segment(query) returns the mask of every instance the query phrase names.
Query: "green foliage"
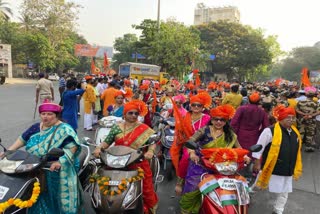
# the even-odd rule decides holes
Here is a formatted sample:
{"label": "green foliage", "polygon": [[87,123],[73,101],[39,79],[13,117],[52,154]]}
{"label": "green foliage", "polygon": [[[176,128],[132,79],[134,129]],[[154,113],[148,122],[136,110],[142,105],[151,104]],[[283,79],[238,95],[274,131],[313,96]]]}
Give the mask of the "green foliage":
{"label": "green foliage", "polygon": [[209,53],[217,55],[213,63],[214,63],[215,72],[226,73],[229,78],[234,77],[242,78],[257,75],[261,72],[258,68],[261,68],[272,63],[272,59],[278,55],[277,51],[272,52],[271,47],[278,51],[275,38],[264,39],[263,32],[241,24],[224,21],[219,21],[217,22],[213,22],[207,25],[200,25],[196,27],[200,32],[200,37],[202,41],[201,48],[207,50]]}
{"label": "green foliage", "polygon": [[166,22],[162,22],[158,31],[156,21],[146,19],[139,25],[134,25],[135,29],[142,30],[139,42],[137,44],[137,48],[140,53],[148,57],[146,62],[150,63],[160,65],[163,71],[165,71],[175,76],[180,77],[191,70],[190,64],[187,63],[190,61],[196,61],[200,65],[204,65],[204,59],[199,56],[203,53],[199,50],[200,46],[200,39],[197,31],[195,31],[174,20],[169,20]]}
{"label": "green foliage", "polygon": [[114,49],[118,52],[114,54],[113,59],[112,67],[117,70],[120,64],[126,62],[132,62],[135,60],[133,59],[132,58],[132,54],[137,52],[136,46],[138,39],[136,35],[134,34],[126,34],[121,38],[122,37],[116,38],[114,45]]}
{"label": "green foliage", "polygon": [[13,14],[11,8],[10,8],[8,3],[7,3],[2,0],[0,0],[0,21],[9,21]]}
{"label": "green foliage", "polygon": [[304,66],[310,70],[319,70],[320,68],[320,50],[316,44],[315,46],[311,47],[303,47],[295,48],[291,51],[287,57],[275,65],[277,66],[274,67],[273,76],[275,76],[282,77],[282,78],[294,81],[299,81],[301,78],[301,71]]}

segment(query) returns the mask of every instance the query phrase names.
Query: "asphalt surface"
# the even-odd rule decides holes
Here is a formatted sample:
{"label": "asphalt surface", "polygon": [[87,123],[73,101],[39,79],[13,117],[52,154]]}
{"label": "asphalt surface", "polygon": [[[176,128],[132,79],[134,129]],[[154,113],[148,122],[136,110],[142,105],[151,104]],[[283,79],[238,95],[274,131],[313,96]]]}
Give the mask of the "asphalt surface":
{"label": "asphalt surface", "polygon": [[[38,112],[35,119],[33,119],[35,104],[35,80],[13,79],[7,79],[6,84],[0,86],[0,135],[3,145],[7,146],[13,143],[21,133],[31,125],[39,120]],[[300,213],[316,214],[320,214],[320,151],[312,153],[303,153],[303,167],[304,172],[302,178],[298,181],[294,183],[294,189],[293,193],[289,194],[289,199],[284,214],[302,214]],[[179,204],[178,206],[179,197],[175,197],[174,189],[175,181],[165,181],[159,185],[157,193],[160,199],[158,213],[161,214],[172,214],[179,213]],[[266,191],[258,191],[252,196],[249,213],[257,214],[268,214],[272,213],[272,202],[271,204],[272,195]],[[93,138],[94,132],[83,131],[83,117],[79,117],[79,127],[78,131],[79,137],[87,136]],[[59,99],[57,82],[54,83],[56,91],[55,102],[58,103]]]}

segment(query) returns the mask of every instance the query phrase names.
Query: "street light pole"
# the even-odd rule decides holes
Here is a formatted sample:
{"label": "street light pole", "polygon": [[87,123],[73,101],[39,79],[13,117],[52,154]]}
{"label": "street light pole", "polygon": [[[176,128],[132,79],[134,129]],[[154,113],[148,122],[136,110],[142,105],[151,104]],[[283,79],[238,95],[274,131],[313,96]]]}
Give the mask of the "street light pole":
{"label": "street light pole", "polygon": [[158,0],[158,7],[157,20],[157,28],[159,32],[160,26],[160,0]]}

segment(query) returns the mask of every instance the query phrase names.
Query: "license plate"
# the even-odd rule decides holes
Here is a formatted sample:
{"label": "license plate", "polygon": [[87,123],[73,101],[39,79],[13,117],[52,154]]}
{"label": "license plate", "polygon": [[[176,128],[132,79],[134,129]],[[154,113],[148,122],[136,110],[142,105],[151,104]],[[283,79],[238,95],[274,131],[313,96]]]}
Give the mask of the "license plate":
{"label": "license plate", "polygon": [[120,183],[120,181],[111,180],[110,182],[109,180],[109,185],[112,186],[118,186]]}
{"label": "license plate", "polygon": [[9,190],[9,188],[5,187],[0,185],[0,200],[2,200],[5,196]]}

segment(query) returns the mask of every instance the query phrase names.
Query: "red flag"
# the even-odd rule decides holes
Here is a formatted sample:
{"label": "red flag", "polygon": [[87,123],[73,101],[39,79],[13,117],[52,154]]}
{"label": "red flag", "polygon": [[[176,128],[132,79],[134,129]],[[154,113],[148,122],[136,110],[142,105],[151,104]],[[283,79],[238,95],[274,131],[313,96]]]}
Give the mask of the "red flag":
{"label": "red flag", "polygon": [[94,74],[95,74],[96,70],[96,68],[95,63],[93,58],[92,57],[91,66],[91,73]]}
{"label": "red flag", "polygon": [[306,87],[312,86],[311,85],[308,75],[308,69],[306,68],[302,68],[302,74],[301,83]]}
{"label": "red flag", "polygon": [[109,62],[107,57],[107,53],[105,51],[104,54],[104,68],[105,72],[108,66],[109,66]]}

